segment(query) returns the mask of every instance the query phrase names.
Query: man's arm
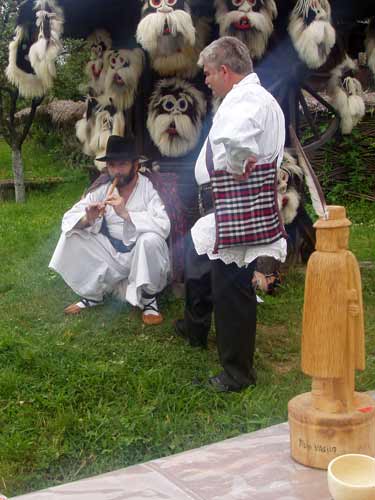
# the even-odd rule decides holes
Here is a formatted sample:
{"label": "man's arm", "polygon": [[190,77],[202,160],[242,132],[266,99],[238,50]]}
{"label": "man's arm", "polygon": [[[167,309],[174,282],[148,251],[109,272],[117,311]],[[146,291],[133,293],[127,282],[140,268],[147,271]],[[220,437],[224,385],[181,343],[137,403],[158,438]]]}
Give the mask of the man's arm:
{"label": "man's arm", "polygon": [[95,203],[88,205],[90,206],[85,207],[85,215],[78,221],[74,227],[76,229],[84,229],[88,227],[93,225],[100,216],[101,218],[105,205],[102,201],[97,203]]}

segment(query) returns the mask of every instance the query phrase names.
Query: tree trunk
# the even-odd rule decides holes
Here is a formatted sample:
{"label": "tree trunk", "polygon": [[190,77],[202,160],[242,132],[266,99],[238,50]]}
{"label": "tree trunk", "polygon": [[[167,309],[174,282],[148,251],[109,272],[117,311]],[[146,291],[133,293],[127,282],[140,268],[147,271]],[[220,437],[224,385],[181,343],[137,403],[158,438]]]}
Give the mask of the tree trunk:
{"label": "tree trunk", "polygon": [[12,167],[14,180],[15,192],[15,199],[16,203],[24,203],[26,200],[25,195],[25,191],[24,172],[22,159],[21,148],[17,145],[12,145]]}

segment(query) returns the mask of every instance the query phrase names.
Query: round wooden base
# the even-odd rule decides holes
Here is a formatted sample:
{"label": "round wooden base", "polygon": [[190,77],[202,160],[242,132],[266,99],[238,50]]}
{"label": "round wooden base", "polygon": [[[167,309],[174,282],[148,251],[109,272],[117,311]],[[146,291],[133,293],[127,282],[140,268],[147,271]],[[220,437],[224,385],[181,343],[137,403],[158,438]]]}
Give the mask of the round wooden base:
{"label": "round wooden base", "polygon": [[348,453],[359,453],[375,457],[375,400],[366,394],[354,393],[355,410],[350,413],[329,413],[317,410],[312,407],[311,393],[305,393],[294,398],[290,401],[288,406],[291,448],[291,456],[298,462],[304,465],[316,468],[325,469],[333,458]]}

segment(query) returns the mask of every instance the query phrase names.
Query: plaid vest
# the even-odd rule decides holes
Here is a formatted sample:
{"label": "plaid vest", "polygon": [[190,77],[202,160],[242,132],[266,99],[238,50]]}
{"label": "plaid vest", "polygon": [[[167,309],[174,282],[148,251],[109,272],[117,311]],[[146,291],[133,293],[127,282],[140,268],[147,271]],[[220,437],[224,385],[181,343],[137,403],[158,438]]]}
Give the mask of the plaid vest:
{"label": "plaid vest", "polygon": [[206,164],[210,177],[215,212],[216,228],[216,241],[214,249],[214,254],[220,249],[239,246],[250,246],[270,244],[278,240],[286,235],[280,216],[277,199],[277,171],[276,162],[265,164],[255,165],[248,179],[242,182],[236,181],[231,174],[223,170],[214,170],[213,155],[211,145],[208,138],[206,149]]}

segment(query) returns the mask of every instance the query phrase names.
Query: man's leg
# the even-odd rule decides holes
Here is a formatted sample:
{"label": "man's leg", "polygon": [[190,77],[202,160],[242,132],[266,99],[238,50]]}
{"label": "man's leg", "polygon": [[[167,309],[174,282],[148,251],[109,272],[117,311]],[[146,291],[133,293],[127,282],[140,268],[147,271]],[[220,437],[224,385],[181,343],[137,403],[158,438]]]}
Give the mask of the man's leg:
{"label": "man's leg", "polygon": [[220,260],[214,260],[212,264],[212,282],[215,323],[219,356],[224,372],[221,377],[223,383],[237,390],[255,383],[255,371],[253,367],[253,360],[255,348],[256,326],[256,296],[252,286],[252,280],[255,264],[240,268],[234,263],[227,265]]}
{"label": "man's leg", "polygon": [[207,338],[210,330],[212,313],[211,284],[211,263],[207,255],[197,255],[190,231],[186,237],[185,248],[185,310],[183,323],[179,327],[183,329],[182,333],[189,341],[192,346],[207,346]]}
{"label": "man's leg", "polygon": [[119,254],[114,249],[108,239],[100,234],[92,234],[77,231],[68,237],[62,234],[56,248],[50,263],[49,267],[59,273],[67,284],[80,296],[95,302],[99,302],[103,300],[104,295],[111,293],[115,284],[128,276],[130,265],[130,254]]}
{"label": "man's leg", "polygon": [[[126,293],[126,300],[133,305],[144,309],[144,322],[148,324],[157,324],[162,321],[162,317],[159,312],[156,300],[156,295],[162,291],[166,286],[170,270],[169,255],[167,244],[163,238],[157,234],[149,232],[140,235],[132,252],[131,266]],[[149,321],[145,321],[145,316],[149,316]]]}

